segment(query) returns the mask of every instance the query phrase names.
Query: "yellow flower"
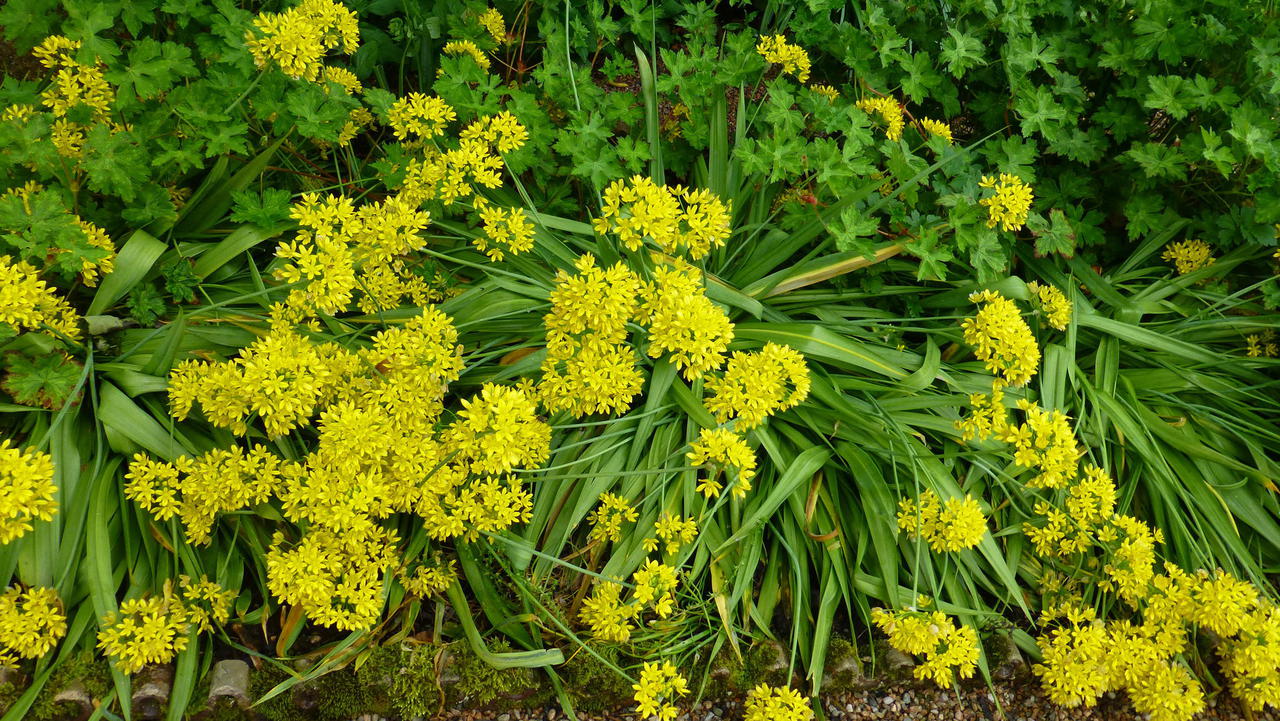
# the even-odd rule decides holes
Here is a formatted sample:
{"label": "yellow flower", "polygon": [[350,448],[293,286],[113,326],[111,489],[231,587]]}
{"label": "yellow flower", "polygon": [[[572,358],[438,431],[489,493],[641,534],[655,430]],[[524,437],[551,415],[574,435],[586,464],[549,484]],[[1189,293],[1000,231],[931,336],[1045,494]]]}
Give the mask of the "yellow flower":
{"label": "yellow flower", "polygon": [[900,611],[888,611],[878,608],[872,610],[872,620],[888,637],[889,643],[897,650],[925,658],[915,668],[913,673],[917,679],[930,679],[942,688],[950,688],[956,676],[967,679],[974,674],[979,653],[976,630],[964,625],[957,627],[940,611],[927,612],[906,610]]}
{"label": "yellow flower", "polygon": [[725,312],[705,295],[702,286],[701,272],[682,262],[677,265],[662,265],[655,269],[655,282],[644,286],[640,311],[641,320],[648,326],[648,356],[656,358],[668,353],[687,380],[694,380],[723,365],[727,348],[733,337],[733,326]]}
{"label": "yellow flower", "polygon": [[507,252],[518,254],[531,250],[534,245],[534,228],[523,208],[509,208],[505,209],[489,204],[481,198],[477,198],[475,205],[483,225],[484,235],[473,238],[473,245],[494,261],[501,261]]}
{"label": "yellow flower", "polygon": [[0,665],[12,665],[16,658],[29,658],[36,659],[46,656],[66,634],[67,628],[63,604],[54,589],[43,587],[22,588],[12,585],[0,597],[0,661]]}
{"label": "yellow flower", "polygon": [[394,531],[373,527],[364,532],[338,534],[321,528],[311,529],[293,548],[287,548],[283,535],[277,532],[266,557],[269,590],[280,603],[300,606],[313,622],[344,631],[365,629],[374,625],[382,615],[384,572],[398,561],[395,548],[398,538]]}
{"label": "yellow flower", "polygon": [[419,93],[412,93],[405,97],[398,99],[387,114],[396,138],[404,141],[413,135],[426,140],[443,134],[447,125],[456,119],[456,112],[438,96],[429,96]]}
{"label": "yellow flower", "polygon": [[697,538],[697,526],[694,519],[664,512],[655,523],[655,537],[646,538],[643,543],[645,550],[651,553],[656,551],[660,545],[665,544],[665,554],[672,555],[678,553],[683,546],[691,543]]}
{"label": "yellow flower", "polygon": [[1168,244],[1162,254],[1162,259],[1168,262],[1173,262],[1178,275],[1183,275],[1212,265],[1216,260],[1212,255],[1212,248],[1202,240],[1196,239],[1187,239]]}
{"label": "yellow flower", "polygon": [[617,543],[621,540],[621,527],[623,523],[635,522],[638,518],[637,510],[623,497],[609,493],[603,493],[599,499],[600,504],[588,517],[588,521],[593,525],[589,537],[593,540],[602,542],[606,540]]}
{"label": "yellow flower", "polygon": [[442,49],[443,54],[451,56],[464,55],[469,55],[482,70],[488,70],[490,66],[490,59],[473,42],[465,40],[453,41],[446,43]]}
{"label": "yellow flower", "polygon": [[253,19],[254,30],[246,32],[246,44],[259,68],[274,62],[287,76],[314,81],[320,76],[324,57],[329,51],[338,49],[347,54],[355,52],[359,43],[359,32],[356,14],[341,4],[330,0],[303,0],[298,5],[282,13],[262,13]]}
{"label": "yellow flower", "polygon": [[620,241],[630,250],[638,250],[648,237],[663,251],[669,253],[685,251],[692,260],[702,258],[715,248],[722,247],[730,234],[730,206],[709,190],[660,185],[645,177],[637,175],[627,180],[616,180],[604,190],[601,216],[592,221],[597,234],[616,233]]}
{"label": "yellow flower", "polygon": [[342,88],[347,94],[352,95],[358,94],[363,91],[363,87],[356,75],[347,69],[333,66],[325,66],[322,71],[321,78],[324,83],[331,83],[336,84]]}
{"label": "yellow flower", "polygon": [[964,319],[962,326],[966,343],[974,347],[975,355],[986,364],[987,369],[1012,385],[1021,386],[1028,382],[1038,369],[1041,354],[1034,337],[1016,305],[995,291],[986,290],[970,295],[970,302],[983,304],[974,318]]}
{"label": "yellow flower", "polygon": [[183,593],[183,599],[189,622],[195,626],[198,634],[211,631],[214,624],[223,624],[229,619],[230,605],[235,596],[235,592],[225,590],[218,584],[202,575],[196,582],[186,575],[181,575],[178,580]]}
{"label": "yellow flower", "polygon": [[802,355],[789,347],[769,342],[758,352],[735,352],[728,362],[721,378],[708,378],[704,387],[712,395],[705,400],[706,407],[714,413],[720,422],[736,417],[738,429],[750,429],[760,424],[770,414],[796,406],[808,396],[810,385],[808,370]]}
{"label": "yellow flower", "polygon": [[8,256],[0,256],[0,322],[12,326],[15,331],[31,330],[62,335],[77,341],[81,335],[78,325],[78,316],[66,301],[53,293],[53,289],[40,279],[35,268],[25,261],[12,262]]}
{"label": "yellow flower", "polygon": [[[756,471],[756,459],[754,453],[741,436],[728,429],[723,428],[705,429],[700,430],[698,439],[691,444],[691,449],[686,456],[691,465],[718,465],[734,469],[737,477],[732,489],[735,497],[744,498],[751,489],[751,481]],[[696,490],[709,498],[718,497],[723,485],[717,481],[718,471],[700,481]]]}
{"label": "yellow flower", "polygon": [[633,604],[623,604],[620,599],[622,588],[618,583],[604,582],[596,585],[591,596],[584,600],[582,608],[579,612],[579,618],[590,627],[593,636],[603,641],[624,643],[630,639],[632,628],[632,621],[640,614],[640,606]]}
{"label": "yellow flower", "polygon": [[123,673],[132,674],[149,664],[162,664],[170,662],[176,654],[187,647],[189,626],[186,608],[178,599],[172,596],[167,582],[165,592],[162,596],[125,600],[118,611],[111,613],[101,620],[98,644],[105,654],[114,658],[116,666]]}
{"label": "yellow flower", "polygon": [[679,712],[674,702],[677,697],[688,693],[687,682],[670,661],[659,663],[644,662],[638,683],[633,685],[637,714],[644,719],[655,717],[660,721],[675,721]]}
{"label": "yellow flower", "polygon": [[920,121],[921,128],[930,135],[942,138],[950,145],[953,141],[952,129],[950,125],[941,121],[925,118]]}
{"label": "yellow flower", "polygon": [[1035,280],[1026,285],[1037,301],[1050,326],[1058,330],[1065,330],[1072,318],[1072,305],[1063,292],[1052,286],[1039,284]]}
{"label": "yellow flower", "polygon": [[37,520],[51,521],[57,508],[55,497],[58,489],[54,482],[54,467],[51,455],[32,448],[20,448],[12,446],[11,440],[0,441],[0,520],[0,544],[6,544],[22,536],[33,529],[33,522]]}
{"label": "yellow flower", "polygon": [[497,10],[491,7],[480,14],[478,18],[479,23],[490,35],[496,42],[501,43],[506,42],[506,30],[503,15]]}
{"label": "yellow flower", "polygon": [[1002,172],[998,179],[990,176],[983,176],[979,184],[981,188],[994,189],[994,194],[979,201],[988,211],[987,227],[995,227],[998,223],[1005,231],[1016,231],[1024,226],[1034,198],[1032,188],[1016,176]]}
{"label": "yellow flower", "polygon": [[47,36],[37,47],[32,50],[32,55],[36,57],[45,68],[52,69],[74,62],[73,55],[81,46],[80,41],[74,41],[62,36]]}
{"label": "yellow flower", "polygon": [[102,250],[105,254],[101,259],[95,260],[86,259],[83,263],[81,277],[86,286],[95,287],[100,273],[105,275],[112,272],[116,255],[114,245],[104,230],[92,223],[83,220],[76,216],[76,221],[85,234],[87,243],[91,246]]}
{"label": "yellow flower", "polygon": [[976,546],[987,532],[986,519],[978,502],[967,495],[964,499],[950,498],[943,502],[932,490],[924,490],[916,501],[902,498],[897,519],[899,527],[914,538],[924,538],[935,552],[958,551]]}
{"label": "yellow flower", "polygon": [[1036,404],[1022,398],[1017,405],[1025,414],[1025,422],[1019,426],[1006,425],[998,437],[1002,440],[1015,446],[1014,460],[1017,465],[1038,470],[1039,474],[1027,482],[1029,487],[1056,489],[1065,487],[1076,479],[1078,471],[1078,446],[1067,416],[1060,411],[1045,411]]}
{"label": "yellow flower", "polygon": [[462,401],[463,408],[457,413],[457,420],[442,434],[441,439],[455,456],[454,463],[468,467],[474,474],[502,474],[517,468],[537,468],[549,457],[551,428],[537,416],[537,409],[532,394],[514,387],[485,383],[478,396]]}
{"label": "yellow flower", "polygon": [[901,138],[905,126],[905,122],[902,105],[894,98],[886,96],[864,98],[856,102],[857,107],[869,114],[877,114],[886,125],[886,137],[893,142]]}
{"label": "yellow flower", "polygon": [[674,593],[678,584],[678,580],[676,568],[651,559],[633,574],[634,596],[636,602],[643,606],[651,606],[654,612],[661,618],[667,618],[674,610]]}
{"label": "yellow flower", "polygon": [[810,721],[814,716],[809,700],[796,691],[788,687],[773,687],[763,683],[749,692],[745,707],[745,721]]}
{"label": "yellow flower", "polygon": [[423,599],[444,593],[457,579],[454,561],[450,560],[446,564],[440,562],[438,558],[435,564],[418,566],[412,574],[404,573],[399,574],[399,579],[406,591]]}
{"label": "yellow flower", "polygon": [[806,52],[800,47],[789,43],[783,35],[761,36],[756,48],[757,52],[768,62],[782,65],[784,73],[792,75],[801,83],[807,82],[810,71],[810,60]]}

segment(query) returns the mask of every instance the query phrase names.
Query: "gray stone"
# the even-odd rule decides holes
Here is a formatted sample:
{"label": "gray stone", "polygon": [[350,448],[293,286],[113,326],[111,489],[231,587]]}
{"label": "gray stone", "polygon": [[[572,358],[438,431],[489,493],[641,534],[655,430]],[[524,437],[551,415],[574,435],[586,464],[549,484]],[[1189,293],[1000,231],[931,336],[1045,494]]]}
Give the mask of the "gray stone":
{"label": "gray stone", "polygon": [[173,668],[168,665],[145,666],[134,678],[133,683],[132,708],[135,716],[143,721],[157,721],[163,717],[172,690]]}
{"label": "gray stone", "polygon": [[226,704],[233,704],[240,708],[247,708],[250,702],[249,692],[250,666],[242,660],[222,660],[215,664],[210,675],[210,687],[208,699],[211,706],[221,703]]}

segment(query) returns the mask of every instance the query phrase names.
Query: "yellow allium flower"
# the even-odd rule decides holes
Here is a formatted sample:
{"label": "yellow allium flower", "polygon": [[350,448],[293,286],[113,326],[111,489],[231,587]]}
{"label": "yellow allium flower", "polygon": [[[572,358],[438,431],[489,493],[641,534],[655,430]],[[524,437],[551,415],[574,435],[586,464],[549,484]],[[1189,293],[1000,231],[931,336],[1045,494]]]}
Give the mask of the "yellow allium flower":
{"label": "yellow allium flower", "polygon": [[80,41],[71,40],[63,36],[54,35],[46,37],[37,47],[32,50],[32,55],[37,58],[45,68],[52,69],[75,62],[72,55],[81,47]]}
{"label": "yellow allium flower", "polygon": [[246,44],[259,68],[274,64],[290,77],[315,81],[320,76],[325,55],[334,49],[349,54],[355,52],[359,43],[359,32],[356,14],[341,4],[330,0],[303,0],[296,6],[281,13],[261,13],[253,21],[254,30],[246,32]]}
{"label": "yellow allium flower", "polygon": [[920,124],[924,131],[930,135],[942,138],[949,144],[953,143],[953,138],[951,126],[944,122],[927,118],[920,120]]}
{"label": "yellow allium flower", "polygon": [[579,618],[590,627],[593,636],[603,641],[624,643],[630,639],[633,627],[632,622],[639,614],[641,609],[638,605],[622,603],[620,599],[622,588],[619,584],[611,582],[603,582],[596,585],[591,596],[584,600],[583,605],[579,613]]}
{"label": "yellow allium flower", "polygon": [[988,370],[1013,386],[1025,385],[1037,371],[1041,356],[1039,348],[1032,333],[1015,304],[995,291],[986,290],[970,295],[970,301],[982,304],[975,317],[964,320],[962,324],[965,342],[974,347],[975,355],[986,364]]}
{"label": "yellow allium flower", "polygon": [[427,96],[421,93],[410,93],[408,96],[398,99],[388,112],[388,118],[396,138],[404,141],[414,136],[424,139],[430,139],[443,134],[447,125],[456,119],[456,112],[438,96]]}
{"label": "yellow allium flower", "polygon": [[457,575],[454,561],[450,560],[446,563],[441,563],[437,560],[435,564],[418,566],[412,574],[402,572],[399,576],[400,582],[408,592],[423,599],[444,593],[457,579]]}
{"label": "yellow allium flower", "polygon": [[179,584],[182,590],[184,603],[189,621],[196,627],[197,633],[203,633],[211,631],[214,624],[223,624],[229,619],[230,605],[236,594],[232,591],[224,590],[221,586],[202,575],[197,581],[185,575],[180,575]]}
{"label": "yellow allium flower", "polygon": [[109,614],[102,620],[97,643],[106,655],[113,657],[117,668],[123,673],[132,674],[149,664],[163,664],[172,661],[175,655],[187,646],[189,623],[186,609],[179,600],[171,595],[166,584],[165,595],[123,601],[118,612]]}
{"label": "yellow allium flower", "polygon": [[345,631],[365,629],[374,625],[381,616],[383,605],[382,589],[385,571],[398,563],[398,556],[395,550],[398,539],[394,531],[373,527],[363,533],[336,534],[318,527],[307,532],[300,542],[287,549],[283,534],[277,533],[266,557],[269,589],[279,603],[301,606],[311,620],[322,625]]}
{"label": "yellow allium flower", "polygon": [[81,219],[77,216],[76,221],[86,235],[86,240],[89,245],[104,251],[106,255],[97,261],[85,259],[80,276],[87,287],[95,287],[100,273],[104,275],[111,273],[114,268],[114,262],[116,254],[114,245],[104,230],[92,223]]}
{"label": "yellow allium flower", "polygon": [[494,8],[490,7],[478,16],[478,23],[488,32],[495,42],[504,43],[507,39],[504,19],[501,13]]}
{"label": "yellow allium flower", "polygon": [[467,465],[475,474],[502,474],[517,468],[537,468],[549,457],[551,428],[538,417],[536,404],[531,394],[514,387],[485,383],[479,395],[463,401],[456,420],[442,435],[442,440],[457,457],[454,462]]}
{"label": "yellow allium flower", "polygon": [[593,525],[589,537],[593,540],[602,542],[608,540],[616,543],[621,540],[621,530],[622,524],[635,522],[638,518],[638,512],[625,498],[611,493],[603,493],[599,499],[599,505],[588,517],[588,521]]}
{"label": "yellow allium flower", "polygon": [[661,265],[655,269],[655,282],[644,286],[640,311],[641,321],[648,326],[648,356],[656,358],[668,353],[687,380],[694,380],[723,365],[728,345],[733,339],[733,326],[725,312],[705,295],[700,271],[682,262],[677,265]]}
{"label": "yellow allium flower", "polygon": [[1036,299],[1050,326],[1058,330],[1065,330],[1071,320],[1072,314],[1072,306],[1070,301],[1063,292],[1052,286],[1039,284],[1035,280],[1026,285]]}
{"label": "yellow allium flower", "polygon": [[660,663],[644,662],[638,683],[633,685],[637,714],[644,719],[655,717],[660,721],[675,721],[679,711],[675,704],[675,699],[688,693],[687,682],[671,662],[667,661]]}
{"label": "yellow allium flower", "polygon": [[951,498],[943,502],[932,490],[924,490],[916,501],[902,498],[897,519],[899,527],[914,538],[924,538],[935,552],[959,551],[976,546],[987,532],[986,519],[978,502],[967,495],[964,499]]}
{"label": "yellow allium flower", "polygon": [[54,467],[51,455],[35,449],[14,447],[8,439],[0,441],[0,544],[7,544],[32,530],[34,520],[52,521],[57,506],[55,495],[58,489],[54,483]]}
{"label": "yellow allium flower", "polygon": [[756,47],[757,52],[768,62],[782,65],[784,73],[794,76],[801,83],[807,82],[810,72],[810,59],[803,48],[789,43],[784,36],[779,34],[772,36],[762,36]]}
{"label": "yellow allium flower", "polygon": [[[716,465],[734,469],[737,477],[732,489],[735,497],[744,498],[751,489],[751,481],[756,471],[756,455],[740,435],[726,428],[702,428],[699,433],[699,438],[691,444],[691,450],[685,455],[691,465]],[[696,490],[709,498],[718,497],[723,485],[717,480],[718,471],[710,474],[699,483]]]}
{"label": "yellow allium flower", "polygon": [[656,551],[660,546],[665,545],[665,554],[670,555],[677,554],[682,547],[691,543],[696,539],[698,531],[696,522],[692,517],[686,518],[679,515],[663,512],[655,523],[655,537],[646,538],[643,542],[645,550],[651,553]]}
{"label": "yellow allium flower", "polygon": [[711,395],[705,401],[706,407],[714,413],[721,423],[736,417],[738,429],[750,429],[760,424],[770,414],[796,406],[808,396],[810,385],[808,370],[802,355],[789,347],[768,342],[760,352],[735,352],[728,362],[721,377],[706,380],[705,388]]}
{"label": "yellow allium flower", "polygon": [[788,687],[772,687],[763,683],[749,692],[745,707],[745,721],[810,721],[814,716],[809,700],[796,691]]}
{"label": "yellow allium flower", "polygon": [[674,611],[674,593],[678,585],[677,571],[675,567],[650,559],[638,570],[633,574],[634,596],[636,602],[643,606],[650,606],[659,617],[666,618]]}
{"label": "yellow allium flower", "polygon": [[1183,275],[1212,265],[1217,260],[1213,257],[1211,248],[1204,240],[1194,239],[1187,239],[1168,244],[1162,254],[1162,260],[1174,263],[1178,275]]}
{"label": "yellow allium flower", "polygon": [[730,234],[730,206],[709,190],[660,185],[646,177],[637,175],[627,180],[615,180],[604,191],[600,217],[593,220],[593,226],[599,234],[613,232],[629,250],[639,250],[647,237],[666,253],[687,252],[689,257],[696,260],[705,256],[714,248],[722,247]]}
{"label": "yellow allium flower", "polygon": [[840,97],[839,91],[830,85],[819,84],[809,86],[809,89],[813,92],[824,97],[833,102]]}
{"label": "yellow allium flower", "polygon": [[354,73],[344,68],[333,66],[325,66],[322,71],[321,76],[321,80],[325,83],[333,83],[338,85],[349,95],[355,95],[362,92],[363,87],[359,80]]}
{"label": "yellow allium flower", "polygon": [[999,438],[1015,447],[1014,461],[1020,466],[1037,470],[1038,474],[1027,483],[1029,487],[1055,489],[1067,487],[1076,478],[1078,471],[1078,445],[1067,416],[1058,410],[1045,411],[1037,404],[1023,399],[1018,401],[1018,406],[1026,416],[1022,425],[1006,425]]}
{"label": "yellow allium flower", "polygon": [[478,66],[483,70],[488,70],[490,66],[490,61],[488,57],[480,48],[470,41],[464,40],[447,42],[442,49],[443,54],[451,56],[466,55],[471,57]]}
{"label": "yellow allium flower", "polygon": [[0,322],[12,326],[15,331],[31,330],[46,332],[45,328],[76,341],[81,337],[77,314],[64,299],[56,295],[46,282],[40,279],[35,268],[25,261],[14,262],[7,256],[0,256]]}
{"label": "yellow allium flower", "polygon": [[477,198],[475,206],[479,213],[485,235],[473,238],[473,245],[494,261],[501,261],[508,252],[514,255],[522,253],[532,249],[534,245],[534,228],[524,210],[516,207],[504,209]]}
{"label": "yellow allium flower", "polygon": [[38,659],[47,655],[66,634],[67,628],[63,604],[54,589],[43,587],[22,588],[14,586],[8,588],[0,597],[0,665],[10,665],[18,658]]}
{"label": "yellow allium flower", "polygon": [[894,98],[887,96],[876,96],[862,99],[856,102],[857,107],[869,114],[877,114],[886,125],[886,137],[893,142],[901,139],[905,125],[905,120],[902,105]]}
{"label": "yellow allium flower", "polygon": [[1005,231],[1016,231],[1024,226],[1034,198],[1032,187],[1023,182],[1019,177],[1002,172],[999,177],[983,176],[978,187],[994,190],[994,194],[979,201],[988,211],[987,227],[995,227],[998,223]]}
{"label": "yellow allium flower", "polygon": [[906,610],[890,611],[875,608],[872,612],[872,620],[888,637],[890,645],[902,652],[923,657],[923,661],[916,666],[913,673],[918,680],[930,679],[942,688],[951,688],[956,676],[967,679],[974,674],[979,653],[976,630],[964,625],[957,627],[940,611],[927,612]]}

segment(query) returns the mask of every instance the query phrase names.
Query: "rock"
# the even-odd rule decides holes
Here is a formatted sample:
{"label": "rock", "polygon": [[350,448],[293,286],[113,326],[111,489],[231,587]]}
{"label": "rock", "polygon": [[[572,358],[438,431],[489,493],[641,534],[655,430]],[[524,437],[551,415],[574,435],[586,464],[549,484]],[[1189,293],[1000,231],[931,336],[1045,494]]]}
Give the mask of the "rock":
{"label": "rock", "polygon": [[215,664],[210,675],[210,688],[207,701],[211,707],[221,704],[226,705],[234,705],[242,709],[247,708],[250,702],[249,690],[250,666],[242,660],[222,660]]}
{"label": "rock", "polygon": [[133,679],[132,709],[135,716],[142,721],[158,721],[162,719],[172,690],[173,668],[168,665],[145,666]]}
{"label": "rock", "polygon": [[78,719],[87,719],[94,710],[93,700],[82,682],[74,681],[56,695],[53,700],[54,704],[64,704],[76,706],[80,709]]}
{"label": "rock", "polygon": [[499,715],[497,721],[510,721],[511,718],[509,713],[506,713]]}

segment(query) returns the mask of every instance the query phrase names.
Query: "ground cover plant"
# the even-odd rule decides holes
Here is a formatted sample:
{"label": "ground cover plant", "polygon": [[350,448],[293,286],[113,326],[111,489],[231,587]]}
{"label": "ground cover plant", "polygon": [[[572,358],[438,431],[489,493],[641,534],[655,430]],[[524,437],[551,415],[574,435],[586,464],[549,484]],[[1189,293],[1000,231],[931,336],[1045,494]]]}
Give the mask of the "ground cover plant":
{"label": "ground cover plant", "polygon": [[459,655],[471,704],[543,678],[566,713],[594,702],[584,688],[614,688],[641,716],[672,720],[702,697],[738,695],[748,719],[812,719],[836,655],[875,675],[890,652],[910,656],[915,679],[942,686],[987,682],[1009,654],[1020,654],[1052,703],[1087,707],[1113,691],[1156,721],[1191,719],[1219,694],[1254,712],[1280,707],[1278,340],[1280,23],[1270,3],[867,4],[809,3],[137,2],[15,0],[0,8],[6,71],[0,90],[0,424],[0,574],[0,660],[10,667],[4,720],[47,716],[59,683],[83,675],[102,718],[131,718],[135,676],[158,664],[176,668],[166,718],[192,714],[215,659],[249,658],[270,682],[254,691],[259,710],[287,718],[290,695],[319,679],[335,680],[354,716],[365,702],[406,718],[436,712],[439,658]]}

